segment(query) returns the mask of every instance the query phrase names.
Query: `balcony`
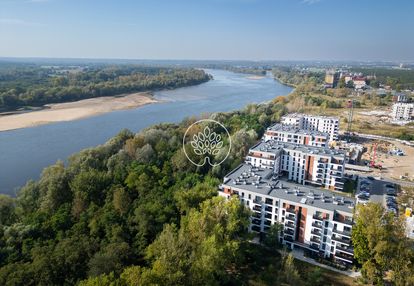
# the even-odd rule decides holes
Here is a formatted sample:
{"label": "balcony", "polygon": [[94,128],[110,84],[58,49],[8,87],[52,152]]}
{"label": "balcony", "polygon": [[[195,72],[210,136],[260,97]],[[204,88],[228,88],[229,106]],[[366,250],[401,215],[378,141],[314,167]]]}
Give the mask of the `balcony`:
{"label": "balcony", "polygon": [[316,222],[312,223],[312,227],[318,228],[321,229],[323,228],[322,224],[318,223],[314,223]]}
{"label": "balcony", "polygon": [[284,232],[286,235],[292,235],[293,236],[294,235],[294,231],[291,229],[285,229]]}
{"label": "balcony", "polygon": [[354,250],[353,247],[341,247],[337,245],[336,248],[337,251],[345,252],[345,253],[353,255],[354,254]]}
{"label": "balcony", "polygon": [[271,225],[271,221],[269,220],[265,220],[264,225],[269,226]]}
{"label": "balcony", "polygon": [[266,198],[265,200],[265,204],[272,205],[273,205],[273,200],[271,199]]}
{"label": "balcony", "polygon": [[287,235],[286,235],[282,238],[287,241],[293,242],[294,240],[291,236]]}
{"label": "balcony", "polygon": [[272,212],[273,208],[270,206],[266,206],[265,209],[266,212]]}
{"label": "balcony", "polygon": [[316,229],[312,229],[311,232],[311,234],[315,235],[320,237],[322,234],[322,232],[320,230]]}
{"label": "balcony", "polygon": [[319,215],[315,215],[317,214],[313,215],[313,218],[314,220],[323,221],[323,217]]}
{"label": "balcony", "polygon": [[253,218],[257,218],[260,219],[261,217],[261,213],[257,212],[253,212],[252,215]]}
{"label": "balcony", "polygon": [[343,260],[349,263],[352,263],[353,261],[353,256],[348,255],[343,253],[337,252],[335,254],[335,258],[338,259]]}
{"label": "balcony", "polygon": [[259,211],[260,212],[262,208],[260,207],[262,206],[258,206],[256,204],[253,208],[254,211]]}
{"label": "balcony", "polygon": [[259,225],[261,225],[261,220],[255,219],[253,219],[252,222],[252,224]]}
{"label": "balcony", "polygon": [[287,213],[296,214],[295,209],[291,209],[290,208],[286,209],[286,211]]}
{"label": "balcony", "polygon": [[334,215],[333,219],[336,223],[337,222],[349,225],[353,225],[353,221],[349,219],[340,219],[338,216]]}
{"label": "balcony", "polygon": [[253,225],[251,228],[251,230],[256,232],[260,232],[261,230],[259,226]]}
{"label": "balcony", "polygon": [[315,250],[319,250],[319,244],[312,243],[310,246],[310,248]]}
{"label": "balcony", "polygon": [[272,215],[268,213],[266,213],[265,216],[266,219],[271,219],[272,217]]}
{"label": "balcony", "polygon": [[338,172],[331,172],[331,174],[330,175],[334,177],[342,178],[342,173]]}
{"label": "balcony", "polygon": [[320,238],[313,236],[312,236],[310,240],[312,242],[316,242],[314,243],[320,244],[321,240],[320,242]]}
{"label": "balcony", "polygon": [[349,245],[351,244],[351,240],[348,238],[343,238],[333,235],[331,239],[335,241],[340,242],[340,243]]}
{"label": "balcony", "polygon": [[253,203],[257,204],[261,204],[262,202],[263,201],[259,199],[255,199],[254,198]]}
{"label": "balcony", "polygon": [[295,216],[291,215],[289,215],[285,217],[286,220],[295,221],[296,221],[295,218]]}
{"label": "balcony", "polygon": [[334,228],[333,231],[335,233],[339,234],[343,236],[351,237],[351,231],[340,231],[336,229],[338,228]]}
{"label": "balcony", "polygon": [[288,221],[283,225],[286,227],[288,227],[294,229],[295,228],[295,224],[290,221]]}

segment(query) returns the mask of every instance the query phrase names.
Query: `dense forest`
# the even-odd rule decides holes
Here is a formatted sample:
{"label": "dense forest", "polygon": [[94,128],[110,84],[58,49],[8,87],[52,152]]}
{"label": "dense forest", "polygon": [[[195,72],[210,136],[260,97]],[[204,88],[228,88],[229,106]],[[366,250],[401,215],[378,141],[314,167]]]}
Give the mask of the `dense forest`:
{"label": "dense forest", "polygon": [[375,75],[377,79],[369,81],[372,87],[378,87],[381,85],[388,85],[393,89],[398,91],[407,89],[414,90],[414,70],[395,69],[387,68],[352,68],[352,72],[360,72],[366,75]]}
{"label": "dense forest", "polygon": [[66,167],[61,161],[45,169],[39,181],[29,181],[20,191],[15,199],[5,196],[0,196],[0,285],[74,285],[85,279],[80,285],[110,285],[95,281],[115,280],[126,285],[148,284],[179,285],[213,285],[236,279],[229,271],[243,266],[243,252],[240,246],[247,238],[246,226],[248,215],[237,200],[226,202],[217,197],[217,188],[223,175],[241,162],[248,149],[263,133],[265,128],[273,121],[278,121],[281,115],[285,113],[284,99],[280,98],[275,102],[264,105],[251,105],[242,111],[214,114],[212,118],[223,123],[232,134],[234,144],[230,156],[222,165],[212,168],[206,166],[197,168],[188,161],[182,150],[182,138],[187,127],[197,119],[191,117],[180,124],[163,124],[148,128],[137,134],[124,130],[103,145],[83,151],[70,157]]}
{"label": "dense forest", "polygon": [[111,65],[49,66],[2,63],[0,67],[0,111],[7,111],[29,106],[38,107],[45,104],[65,102],[102,96],[111,96],[135,92],[174,88],[198,84],[208,81],[212,78],[202,70],[190,68],[160,67],[154,67],[131,65]]}

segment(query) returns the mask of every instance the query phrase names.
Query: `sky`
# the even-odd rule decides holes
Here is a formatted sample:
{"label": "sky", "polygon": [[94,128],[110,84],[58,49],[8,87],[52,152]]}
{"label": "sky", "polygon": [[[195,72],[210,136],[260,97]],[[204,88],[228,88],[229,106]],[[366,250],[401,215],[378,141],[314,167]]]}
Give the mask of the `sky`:
{"label": "sky", "polygon": [[0,57],[102,58],[129,59],[189,59],[212,60],[341,60],[414,62],[414,1],[407,0],[187,0],[0,0]]}

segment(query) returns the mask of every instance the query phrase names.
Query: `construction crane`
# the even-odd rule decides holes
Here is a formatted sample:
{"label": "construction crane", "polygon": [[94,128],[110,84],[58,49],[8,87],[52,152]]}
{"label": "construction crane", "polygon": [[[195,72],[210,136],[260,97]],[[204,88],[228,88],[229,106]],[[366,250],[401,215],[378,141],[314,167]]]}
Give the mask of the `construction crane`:
{"label": "construction crane", "polygon": [[347,127],[348,142],[350,142],[351,132],[353,116],[353,107],[354,101],[355,100],[352,99],[348,100],[347,107],[349,109],[348,112],[348,129]]}
{"label": "construction crane", "polygon": [[370,167],[380,169],[378,170],[382,170],[382,166],[381,164],[377,164],[375,163],[376,159],[376,155],[377,147],[378,144],[376,142],[373,146],[373,155],[372,159],[370,163]]}

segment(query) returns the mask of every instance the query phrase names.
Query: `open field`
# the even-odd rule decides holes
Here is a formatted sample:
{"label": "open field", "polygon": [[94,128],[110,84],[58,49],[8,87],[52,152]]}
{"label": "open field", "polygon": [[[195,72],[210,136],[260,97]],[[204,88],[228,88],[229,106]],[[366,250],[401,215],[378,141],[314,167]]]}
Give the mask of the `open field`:
{"label": "open field", "polygon": [[117,110],[122,110],[135,108],[147,104],[156,102],[156,100],[152,98],[150,93],[144,92],[121,96],[99,97],[72,102],[46,105],[46,108],[38,111],[8,115],[0,115],[0,131],[3,131],[22,128],[35,126],[54,122],[69,121],[89,117]]}

